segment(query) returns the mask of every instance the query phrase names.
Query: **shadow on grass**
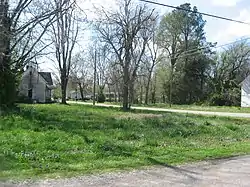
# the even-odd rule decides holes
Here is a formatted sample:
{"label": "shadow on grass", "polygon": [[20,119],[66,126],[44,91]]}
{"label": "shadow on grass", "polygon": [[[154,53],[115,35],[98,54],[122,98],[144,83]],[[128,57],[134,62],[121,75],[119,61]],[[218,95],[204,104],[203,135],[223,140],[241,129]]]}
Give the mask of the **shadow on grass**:
{"label": "shadow on grass", "polygon": [[147,158],[149,162],[155,165],[158,165],[166,167],[172,169],[177,172],[180,173],[185,174],[189,173],[190,174],[197,174],[195,175],[199,174],[199,173],[184,169],[179,167],[173,166],[163,162],[157,160],[153,158],[147,157],[149,158]]}
{"label": "shadow on grass", "polygon": [[153,158],[148,157],[147,159],[151,164],[155,165],[159,165],[173,170],[179,174],[180,174],[187,177],[192,180],[194,181],[198,179],[197,178],[193,176],[195,175],[199,175],[200,173],[192,171],[178,167],[174,166],[168,164],[157,160]]}
{"label": "shadow on grass", "polygon": [[[58,105],[58,108],[51,107],[51,105],[48,105],[48,108],[38,105],[34,107],[27,105],[29,106],[22,107],[18,110],[13,112],[14,115],[9,115],[8,119],[12,121],[11,126],[8,122],[2,129],[9,129],[18,128],[30,130],[37,132],[43,132],[56,130],[63,131],[67,133],[81,136],[87,144],[93,144],[97,138],[91,136],[94,132],[101,133],[109,138],[112,132],[123,131],[129,130],[132,127],[137,129],[137,123],[134,121],[122,120],[117,120],[112,114],[121,112],[118,108],[103,108],[88,106],[79,106],[73,105],[69,106],[65,105]],[[15,123],[16,119],[15,116],[18,116],[29,122]]]}

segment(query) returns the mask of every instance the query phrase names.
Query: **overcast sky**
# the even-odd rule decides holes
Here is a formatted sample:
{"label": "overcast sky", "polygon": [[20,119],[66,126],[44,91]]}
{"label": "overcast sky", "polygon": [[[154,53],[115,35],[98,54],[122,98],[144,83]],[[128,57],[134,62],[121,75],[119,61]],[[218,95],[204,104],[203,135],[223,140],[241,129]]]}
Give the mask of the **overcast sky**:
{"label": "overcast sky", "polygon": [[[177,6],[188,2],[193,6],[197,6],[199,11],[217,15],[224,17],[230,18],[250,23],[250,0],[158,0],[157,2],[161,3],[166,4]],[[214,42],[218,42],[218,46],[219,45],[230,43],[243,37],[250,37],[250,25],[246,25],[208,17],[204,16],[203,18],[207,21],[205,31],[207,34],[207,41]],[[93,6],[101,6],[112,9],[115,7],[115,0],[77,0],[79,6],[87,13],[88,19],[92,19],[95,15],[93,11]],[[161,14],[172,11],[172,9],[165,7],[158,6],[154,6],[149,4],[149,5],[158,9],[158,12],[161,12]],[[81,38],[85,43],[89,40],[91,36],[91,32],[85,32],[85,37]],[[45,67],[41,69],[48,69],[44,66]]]}

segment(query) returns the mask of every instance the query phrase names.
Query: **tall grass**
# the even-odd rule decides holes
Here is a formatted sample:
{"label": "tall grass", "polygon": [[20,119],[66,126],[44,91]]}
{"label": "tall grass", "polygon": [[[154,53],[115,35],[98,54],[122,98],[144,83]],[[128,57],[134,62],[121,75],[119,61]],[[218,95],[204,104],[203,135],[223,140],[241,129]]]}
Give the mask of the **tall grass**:
{"label": "tall grass", "polygon": [[4,116],[0,117],[0,128],[1,132],[0,137],[0,178],[20,178],[48,176],[50,177],[74,175],[118,169],[124,169],[156,164],[156,162],[163,163],[174,164],[205,159],[250,153],[250,120],[198,116],[167,113],[142,113],[137,111],[124,113],[118,109],[106,108],[96,108],[89,106],[84,106],[76,105],[66,106],[54,104],[55,105],[21,105],[20,110]]}

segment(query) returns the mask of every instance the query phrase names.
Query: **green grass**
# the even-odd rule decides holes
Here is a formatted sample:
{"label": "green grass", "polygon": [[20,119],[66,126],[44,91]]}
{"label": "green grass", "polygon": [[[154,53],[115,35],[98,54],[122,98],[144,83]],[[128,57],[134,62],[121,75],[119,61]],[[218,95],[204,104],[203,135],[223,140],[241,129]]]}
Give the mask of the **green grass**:
{"label": "green grass", "polygon": [[134,111],[123,113],[118,109],[76,105],[66,106],[54,104],[55,105],[20,105],[20,111],[3,116],[0,116],[0,177],[2,180],[7,179],[20,179],[42,177],[59,177],[79,175],[88,173],[101,172],[133,168],[158,164],[177,164],[213,158],[218,158],[246,154],[250,154],[250,120],[228,118],[210,117],[167,113]]}

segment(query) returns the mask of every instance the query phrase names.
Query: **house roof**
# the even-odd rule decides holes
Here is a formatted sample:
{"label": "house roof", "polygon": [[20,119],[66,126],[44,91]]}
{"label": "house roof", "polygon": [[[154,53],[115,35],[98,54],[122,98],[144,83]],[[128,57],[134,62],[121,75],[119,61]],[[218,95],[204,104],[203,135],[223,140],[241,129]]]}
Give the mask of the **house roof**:
{"label": "house roof", "polygon": [[53,85],[52,77],[50,72],[39,72],[39,73],[45,80],[48,84],[49,85]]}

